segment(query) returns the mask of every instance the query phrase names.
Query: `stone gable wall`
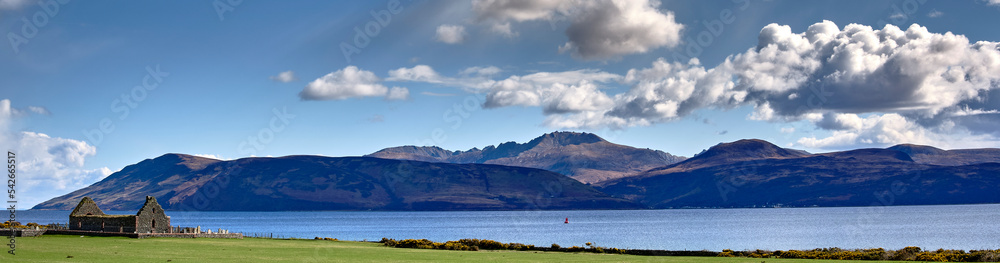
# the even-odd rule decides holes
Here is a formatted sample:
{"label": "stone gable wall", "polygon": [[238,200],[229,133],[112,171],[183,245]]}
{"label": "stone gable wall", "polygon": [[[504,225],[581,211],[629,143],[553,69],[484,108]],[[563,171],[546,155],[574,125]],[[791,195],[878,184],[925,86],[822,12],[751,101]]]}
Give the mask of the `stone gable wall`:
{"label": "stone gable wall", "polygon": [[151,197],[147,197],[146,204],[137,212],[137,233],[167,233],[171,232],[170,222],[170,218],[166,216],[161,206],[157,203],[155,198]]}
{"label": "stone gable wall", "polygon": [[93,200],[88,197],[84,197],[78,205],[69,216],[74,216],[95,215],[105,215]]}

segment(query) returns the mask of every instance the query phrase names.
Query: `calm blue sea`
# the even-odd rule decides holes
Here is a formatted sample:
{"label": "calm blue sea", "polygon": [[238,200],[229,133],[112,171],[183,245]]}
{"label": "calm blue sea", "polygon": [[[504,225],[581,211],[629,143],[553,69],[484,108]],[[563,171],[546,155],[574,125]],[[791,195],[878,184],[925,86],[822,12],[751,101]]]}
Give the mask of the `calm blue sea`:
{"label": "calm blue sea", "polygon": [[[399,239],[423,238],[439,241],[475,238],[549,246],[554,243],[569,246],[592,242],[605,247],[678,250],[767,249],[775,250],[824,248],[828,247],[897,249],[907,246],[917,246],[927,249],[947,248],[956,249],[1000,249],[1000,204],[978,205],[811,208],[697,209],[656,210],[536,211],[416,212],[192,212],[168,211],[174,225],[216,229],[221,228],[244,233],[273,233],[277,236],[302,238],[329,237],[345,240],[378,240],[384,237]],[[17,211],[20,222],[67,223],[69,211]],[[116,214],[135,213],[110,211]]]}

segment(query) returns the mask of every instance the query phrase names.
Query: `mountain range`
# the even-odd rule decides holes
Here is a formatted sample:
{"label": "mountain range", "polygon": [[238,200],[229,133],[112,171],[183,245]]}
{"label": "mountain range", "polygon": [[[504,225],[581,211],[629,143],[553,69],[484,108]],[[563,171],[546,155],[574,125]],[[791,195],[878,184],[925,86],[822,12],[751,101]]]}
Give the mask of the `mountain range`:
{"label": "mountain range", "polygon": [[1000,184],[1000,149],[943,150],[928,146],[903,144],[883,149],[866,149],[814,154],[799,150],[782,148],[763,140],[750,139],[716,145],[690,158],[679,157],[664,152],[615,144],[589,133],[556,132],[543,135],[523,144],[512,142],[465,151],[450,151],[435,147],[402,146],[384,149],[362,157],[334,157],[312,156],[258,157],[224,161],[181,154],[168,154],[131,165],[90,186],[39,204],[34,209],[72,209],[83,196],[90,196],[103,208],[111,210],[135,210],[147,195],[158,197],[165,209],[218,211],[223,210],[254,211],[289,210],[473,210],[606,209],[811,206],[847,206],[1000,203],[1000,196],[991,190]]}
{"label": "mountain range", "polygon": [[596,135],[589,133],[563,132],[553,132],[538,137],[526,143],[506,142],[496,146],[490,145],[481,149],[475,148],[465,151],[452,151],[433,146],[406,146],[387,148],[368,155],[367,157],[449,163],[475,163],[538,168],[563,174],[584,183],[595,183],[635,175],[647,170],[672,164],[685,160],[685,157],[676,156],[659,150],[643,149],[611,143]]}
{"label": "mountain range", "polygon": [[[604,182],[597,188],[606,193],[638,202],[650,208],[814,206],[922,205],[935,204],[1000,203],[1000,197],[992,189],[1000,184],[1000,162],[979,162],[992,157],[972,155],[962,158],[946,151],[935,153],[949,158],[949,162],[960,164],[952,166],[936,165],[943,162],[932,154],[923,154],[917,161],[897,146],[886,149],[864,149],[818,154],[808,154],[784,149],[762,140],[741,140],[736,142],[719,144],[696,156],[680,163],[650,170],[636,176]],[[992,149],[964,151],[991,153]]]}
{"label": "mountain range", "polygon": [[246,158],[228,161],[223,161],[180,154],[168,154],[131,165],[90,186],[40,204],[33,209],[72,209],[82,197],[89,196],[102,208],[112,210],[131,210],[141,205],[144,195],[156,196],[165,209],[179,210],[240,211],[305,210],[499,210],[532,209],[632,209],[641,207],[632,202],[608,196],[586,185],[560,174],[539,169],[496,165],[435,163],[362,157],[291,156],[271,158]]}

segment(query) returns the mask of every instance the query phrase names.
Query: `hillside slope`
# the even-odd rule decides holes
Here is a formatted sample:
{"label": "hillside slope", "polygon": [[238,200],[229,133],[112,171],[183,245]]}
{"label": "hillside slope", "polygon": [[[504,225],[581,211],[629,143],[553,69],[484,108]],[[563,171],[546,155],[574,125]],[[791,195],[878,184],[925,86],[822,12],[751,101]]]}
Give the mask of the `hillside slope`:
{"label": "hillside slope", "polygon": [[90,186],[39,204],[33,209],[72,209],[84,195],[93,198],[101,208],[108,210],[134,210],[140,206],[146,195],[156,196],[165,209],[177,210],[244,211],[300,210],[503,210],[526,209],[623,209],[640,208],[635,203],[608,196],[588,186],[559,174],[539,169],[482,164],[452,164],[394,160],[365,157],[290,156],[273,158],[246,158],[228,161],[221,161],[180,154],[168,154],[129,166],[101,181]]}
{"label": "hillside slope", "polygon": [[611,195],[636,201],[655,208],[702,207],[834,206],[903,205],[994,203],[1000,203],[1000,197],[991,189],[1000,184],[1000,163],[990,163],[956,166],[941,166],[915,162],[908,153],[887,149],[862,149],[849,151],[808,155],[781,152],[778,147],[763,141],[748,142],[744,140],[719,145],[684,162],[630,177],[607,182],[599,189]]}

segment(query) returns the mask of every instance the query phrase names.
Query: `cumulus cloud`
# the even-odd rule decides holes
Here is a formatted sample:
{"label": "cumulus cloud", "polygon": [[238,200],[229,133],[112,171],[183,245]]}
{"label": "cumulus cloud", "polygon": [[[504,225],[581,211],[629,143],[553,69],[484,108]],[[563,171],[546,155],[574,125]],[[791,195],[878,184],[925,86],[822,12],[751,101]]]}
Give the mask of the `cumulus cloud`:
{"label": "cumulus cloud", "polygon": [[[471,92],[483,92],[487,93],[483,107],[490,108],[513,106],[543,106],[544,114],[558,114],[588,111],[596,111],[610,106],[614,103],[606,93],[602,92],[597,84],[619,81],[624,77],[619,75],[591,69],[560,72],[541,72],[525,75],[513,75],[501,80],[490,79],[503,70],[493,66],[481,67],[471,67],[461,70],[456,78],[443,76],[427,65],[418,65],[411,68],[401,68],[389,71],[388,81],[406,81],[430,83],[462,88]],[[429,95],[439,95],[434,92]]]}
{"label": "cumulus cloud", "polygon": [[282,72],[275,76],[271,76],[270,79],[274,81],[285,83],[296,81],[298,80],[293,71],[289,70],[290,71],[286,71]]}
{"label": "cumulus cloud", "polygon": [[[615,105],[602,114],[588,114],[596,118],[613,118],[629,126],[673,120],[701,108],[729,108],[747,105],[756,107],[752,119],[771,121],[791,121],[805,119],[816,114],[881,112],[896,113],[912,119],[931,119],[969,107],[965,112],[997,110],[1000,105],[983,101],[991,90],[997,89],[1000,82],[1000,47],[997,42],[971,42],[963,36],[950,33],[931,33],[917,24],[903,30],[890,24],[879,30],[853,23],[841,29],[830,21],[810,25],[806,32],[793,33],[788,26],[772,24],[761,29],[758,45],[742,53],[731,56],[715,68],[705,68],[696,59],[685,63],[656,60],[650,68],[630,70],[624,81],[632,85],[629,91],[615,96]],[[820,122],[821,128],[845,128],[836,126],[847,122]]]}
{"label": "cumulus cloud", "polygon": [[577,71],[553,72],[542,72],[521,76],[515,75],[499,81],[491,81],[485,84],[487,93],[486,100],[483,106],[487,108],[493,108],[509,106],[544,106],[543,112],[548,114],[578,112],[589,110],[596,110],[611,105],[611,99],[594,84],[603,83],[621,79],[620,75],[594,70],[575,70]]}
{"label": "cumulus cloud", "polygon": [[988,5],[992,5],[996,6],[1000,5],[1000,0],[988,0]]}
{"label": "cumulus cloud", "polygon": [[328,74],[309,83],[299,94],[301,100],[341,100],[349,98],[364,97],[384,97],[388,100],[408,99],[409,93],[408,88],[398,87],[394,87],[390,89],[381,84],[381,80],[373,73],[369,71],[362,70],[354,66],[348,66],[342,69]]}
{"label": "cumulus cloud", "polygon": [[22,165],[22,174],[27,174],[25,187],[44,186],[52,187],[57,190],[72,190],[89,185],[111,174],[107,167],[90,170],[82,169],[86,158],[96,155],[96,147],[90,145],[83,141],[61,138],[54,138],[42,133],[24,131],[14,134],[13,139],[19,155],[26,157],[19,160]]}
{"label": "cumulus cloud", "polygon": [[[788,25],[769,24],[760,30],[757,45],[730,56],[714,67],[705,67],[699,60],[679,61],[656,60],[647,68],[631,69],[624,76],[595,70],[583,70],[560,72],[542,72],[502,79],[459,77],[443,77],[428,66],[401,69],[390,73],[394,79],[435,83],[464,88],[468,91],[486,93],[487,97],[484,107],[541,106],[546,117],[544,124],[558,128],[620,128],[648,125],[680,119],[699,109],[731,109],[739,107],[753,107],[749,119],[773,122],[809,121],[817,128],[832,133],[831,137],[802,139],[798,142],[806,147],[823,148],[839,145],[880,145],[890,143],[923,143],[946,140],[945,134],[961,133],[982,138],[1000,138],[1000,73],[1000,42],[972,41],[961,35],[929,32],[927,28],[914,24],[904,29],[891,24],[878,29],[858,24],[851,24],[841,27],[827,20],[810,26],[803,32],[794,33]],[[487,17],[515,20],[541,19],[561,12],[531,12],[512,8],[520,12],[491,14]],[[628,91],[608,95],[606,87],[613,82],[628,85]],[[514,3],[509,1],[491,1],[497,3]]]}
{"label": "cumulus cloud", "polygon": [[401,68],[389,71],[388,81],[408,81],[432,83],[439,84],[447,82],[449,80],[443,77],[439,74],[431,67],[427,65],[417,65],[411,68]]}
{"label": "cumulus cloud", "polygon": [[582,0],[572,1],[489,0],[488,0],[473,1],[473,10],[476,14],[476,21],[492,21],[491,30],[507,37],[517,34],[510,29],[510,21],[519,22],[538,20],[554,21],[565,19],[570,21],[570,26],[564,31],[569,40],[558,49],[562,52],[571,52],[574,57],[586,60],[604,60],[631,54],[645,53],[656,48],[676,46],[680,41],[680,33],[684,26],[676,22],[672,12],[659,10],[660,2],[655,0],[642,0],[620,1],[606,0],[586,1]]}
{"label": "cumulus cloud", "polygon": [[571,24],[566,31],[569,41],[560,47],[560,51],[572,51],[573,55],[586,60],[615,58],[623,55],[645,53],[655,48],[676,46],[680,41],[680,33],[684,26],[676,22],[672,12],[660,13],[658,1],[583,1],[580,13],[574,15],[571,19]]}
{"label": "cumulus cloud", "polygon": [[436,33],[435,39],[440,42],[450,44],[458,44],[463,42],[465,38],[466,32],[464,26],[456,25],[442,25],[437,28]]}
{"label": "cumulus cloud", "polygon": [[9,99],[0,100],[0,141],[5,142],[16,155],[18,174],[18,188],[20,203],[24,205],[33,205],[68,192],[91,184],[111,174],[111,170],[106,167],[94,169],[84,169],[85,159],[96,154],[96,147],[90,145],[83,141],[54,137],[42,133],[14,130],[12,123],[18,118],[28,116],[32,113],[39,114],[48,114],[48,110],[42,107],[30,106],[24,109],[13,108]]}
{"label": "cumulus cloud", "polygon": [[[823,149],[855,148],[860,147],[884,147],[902,143],[925,144],[941,144],[945,136],[937,132],[933,129],[921,126],[908,120],[899,114],[890,113],[880,115],[876,114],[863,118],[853,114],[838,114],[834,116],[824,116],[823,121],[830,121],[836,123],[833,134],[825,138],[807,137],[797,140],[798,144],[807,147]],[[831,118],[835,120],[826,120]]]}

